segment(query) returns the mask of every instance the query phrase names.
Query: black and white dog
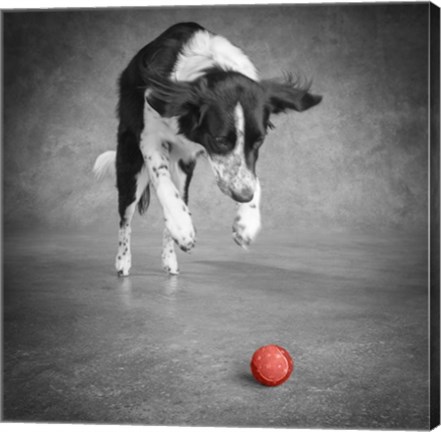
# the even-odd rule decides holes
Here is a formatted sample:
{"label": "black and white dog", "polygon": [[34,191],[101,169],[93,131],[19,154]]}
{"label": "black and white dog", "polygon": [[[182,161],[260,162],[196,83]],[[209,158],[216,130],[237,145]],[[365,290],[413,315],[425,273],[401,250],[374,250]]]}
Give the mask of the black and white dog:
{"label": "black and white dog", "polygon": [[309,86],[297,85],[289,76],[280,82],[273,80],[259,80],[256,69],[244,53],[222,36],[214,34],[195,23],[180,23],[171,27],[137,53],[120,77],[118,145],[116,151],[105,152],[97,158],[94,169],[98,177],[116,168],[116,181],[119,197],[120,225],[116,269],[120,276],[128,276],[131,265],[130,237],[131,233],[131,221],[137,207],[141,215],[148,208],[151,184],[163,209],[165,225],[162,256],[163,268],[171,275],[179,272],[174,243],[187,252],[195,246],[195,232],[188,206],[188,191],[197,157],[202,154],[207,155],[220,190],[239,203],[233,226],[233,237],[237,244],[245,248],[253,241],[260,229],[260,184],[255,172],[259,149],[271,127],[270,116],[287,110],[304,111],[319,103],[322,97],[308,93]]}

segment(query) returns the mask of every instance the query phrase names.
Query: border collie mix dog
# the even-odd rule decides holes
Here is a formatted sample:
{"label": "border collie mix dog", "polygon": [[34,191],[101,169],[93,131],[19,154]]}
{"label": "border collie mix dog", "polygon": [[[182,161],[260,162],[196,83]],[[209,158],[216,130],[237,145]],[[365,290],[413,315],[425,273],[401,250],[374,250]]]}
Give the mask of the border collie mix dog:
{"label": "border collie mix dog", "polygon": [[119,197],[120,226],[116,268],[119,276],[128,276],[131,265],[130,237],[131,233],[131,221],[137,207],[141,214],[148,208],[150,195],[150,185],[154,188],[164,213],[165,228],[163,238],[162,265],[169,274],[177,274],[179,270],[173,243],[188,252],[195,244],[195,232],[188,206],[188,191],[197,157],[206,153],[221,191],[239,203],[233,226],[233,237],[237,244],[246,248],[254,239],[260,228],[260,185],[255,170],[259,150],[271,125],[270,115],[288,110],[303,111],[319,103],[322,97],[308,93],[309,86],[298,86],[289,76],[280,82],[273,80],[259,80],[255,67],[243,52],[223,37],[212,33],[195,23],[180,23],[171,27],[137,53],[120,77],[118,145],[116,151],[102,153],[95,162],[94,171],[99,178],[116,167],[116,180]]}

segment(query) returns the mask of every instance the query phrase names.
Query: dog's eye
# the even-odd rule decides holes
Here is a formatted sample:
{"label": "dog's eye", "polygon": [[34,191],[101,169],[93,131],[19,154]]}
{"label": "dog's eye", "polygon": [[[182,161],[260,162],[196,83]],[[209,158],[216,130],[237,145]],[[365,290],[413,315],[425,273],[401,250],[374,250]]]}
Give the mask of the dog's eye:
{"label": "dog's eye", "polygon": [[267,125],[267,129],[271,129],[269,130],[275,129],[275,125],[270,121],[268,121],[266,127]]}
{"label": "dog's eye", "polygon": [[214,137],[215,144],[219,147],[227,147],[228,145],[228,141],[227,137],[221,136],[219,137]]}

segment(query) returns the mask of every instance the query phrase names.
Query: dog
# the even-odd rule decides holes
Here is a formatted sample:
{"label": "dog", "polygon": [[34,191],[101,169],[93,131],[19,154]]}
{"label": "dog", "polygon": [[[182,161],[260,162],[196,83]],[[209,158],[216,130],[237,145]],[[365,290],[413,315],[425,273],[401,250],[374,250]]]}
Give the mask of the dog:
{"label": "dog", "polygon": [[289,75],[280,80],[260,80],[255,66],[243,52],[224,37],[210,32],[198,24],[189,22],[173,25],[137,53],[122,73],[119,80],[119,102],[117,112],[119,119],[116,151],[108,151],[98,156],[94,166],[94,172],[98,178],[116,169],[116,184],[118,192],[119,228],[119,242],[115,265],[119,277],[129,275],[131,264],[131,222],[137,208],[141,215],[148,209],[152,186],[162,207],[165,225],[163,236],[162,263],[164,270],[171,275],[180,273],[174,245],[185,251],[189,251],[195,246],[195,231],[188,205],[189,187],[198,156],[205,155],[211,165],[217,184],[221,191],[239,204],[233,227],[233,240],[246,249],[256,237],[261,227],[260,207],[261,189],[256,169],[259,150],[269,129],[273,127],[269,117],[287,110],[304,111],[320,103],[322,97],[309,93],[310,83],[300,84]]}

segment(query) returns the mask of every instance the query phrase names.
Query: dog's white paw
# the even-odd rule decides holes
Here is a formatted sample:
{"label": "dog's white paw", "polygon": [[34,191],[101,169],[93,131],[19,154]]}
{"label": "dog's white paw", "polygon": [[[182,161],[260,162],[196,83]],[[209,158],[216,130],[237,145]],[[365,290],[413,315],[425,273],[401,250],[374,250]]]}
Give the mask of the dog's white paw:
{"label": "dog's white paw", "polygon": [[233,224],[233,239],[237,244],[245,249],[254,241],[261,229],[261,221],[259,209],[255,206],[245,204],[240,206],[239,210]]}
{"label": "dog's white paw", "polygon": [[163,256],[162,262],[163,268],[165,272],[171,275],[178,275],[179,273],[179,269],[176,257],[176,255],[172,256],[174,257],[169,256],[166,260]]}
{"label": "dog's white paw", "polygon": [[117,271],[118,276],[128,276],[130,271],[131,265],[131,254],[129,250],[128,249],[124,249],[124,250],[119,249],[116,258],[115,263],[115,267]]}
{"label": "dog's white paw", "polygon": [[173,241],[171,242],[164,242],[161,258],[162,258],[162,264],[163,268],[167,273],[171,275],[175,275],[179,274],[179,268],[176,254],[174,248]]}
{"label": "dog's white paw", "polygon": [[180,248],[182,250],[186,252],[190,251],[195,246],[195,231],[188,207],[182,202],[179,206],[172,211],[164,214],[165,225],[173,239]]}

